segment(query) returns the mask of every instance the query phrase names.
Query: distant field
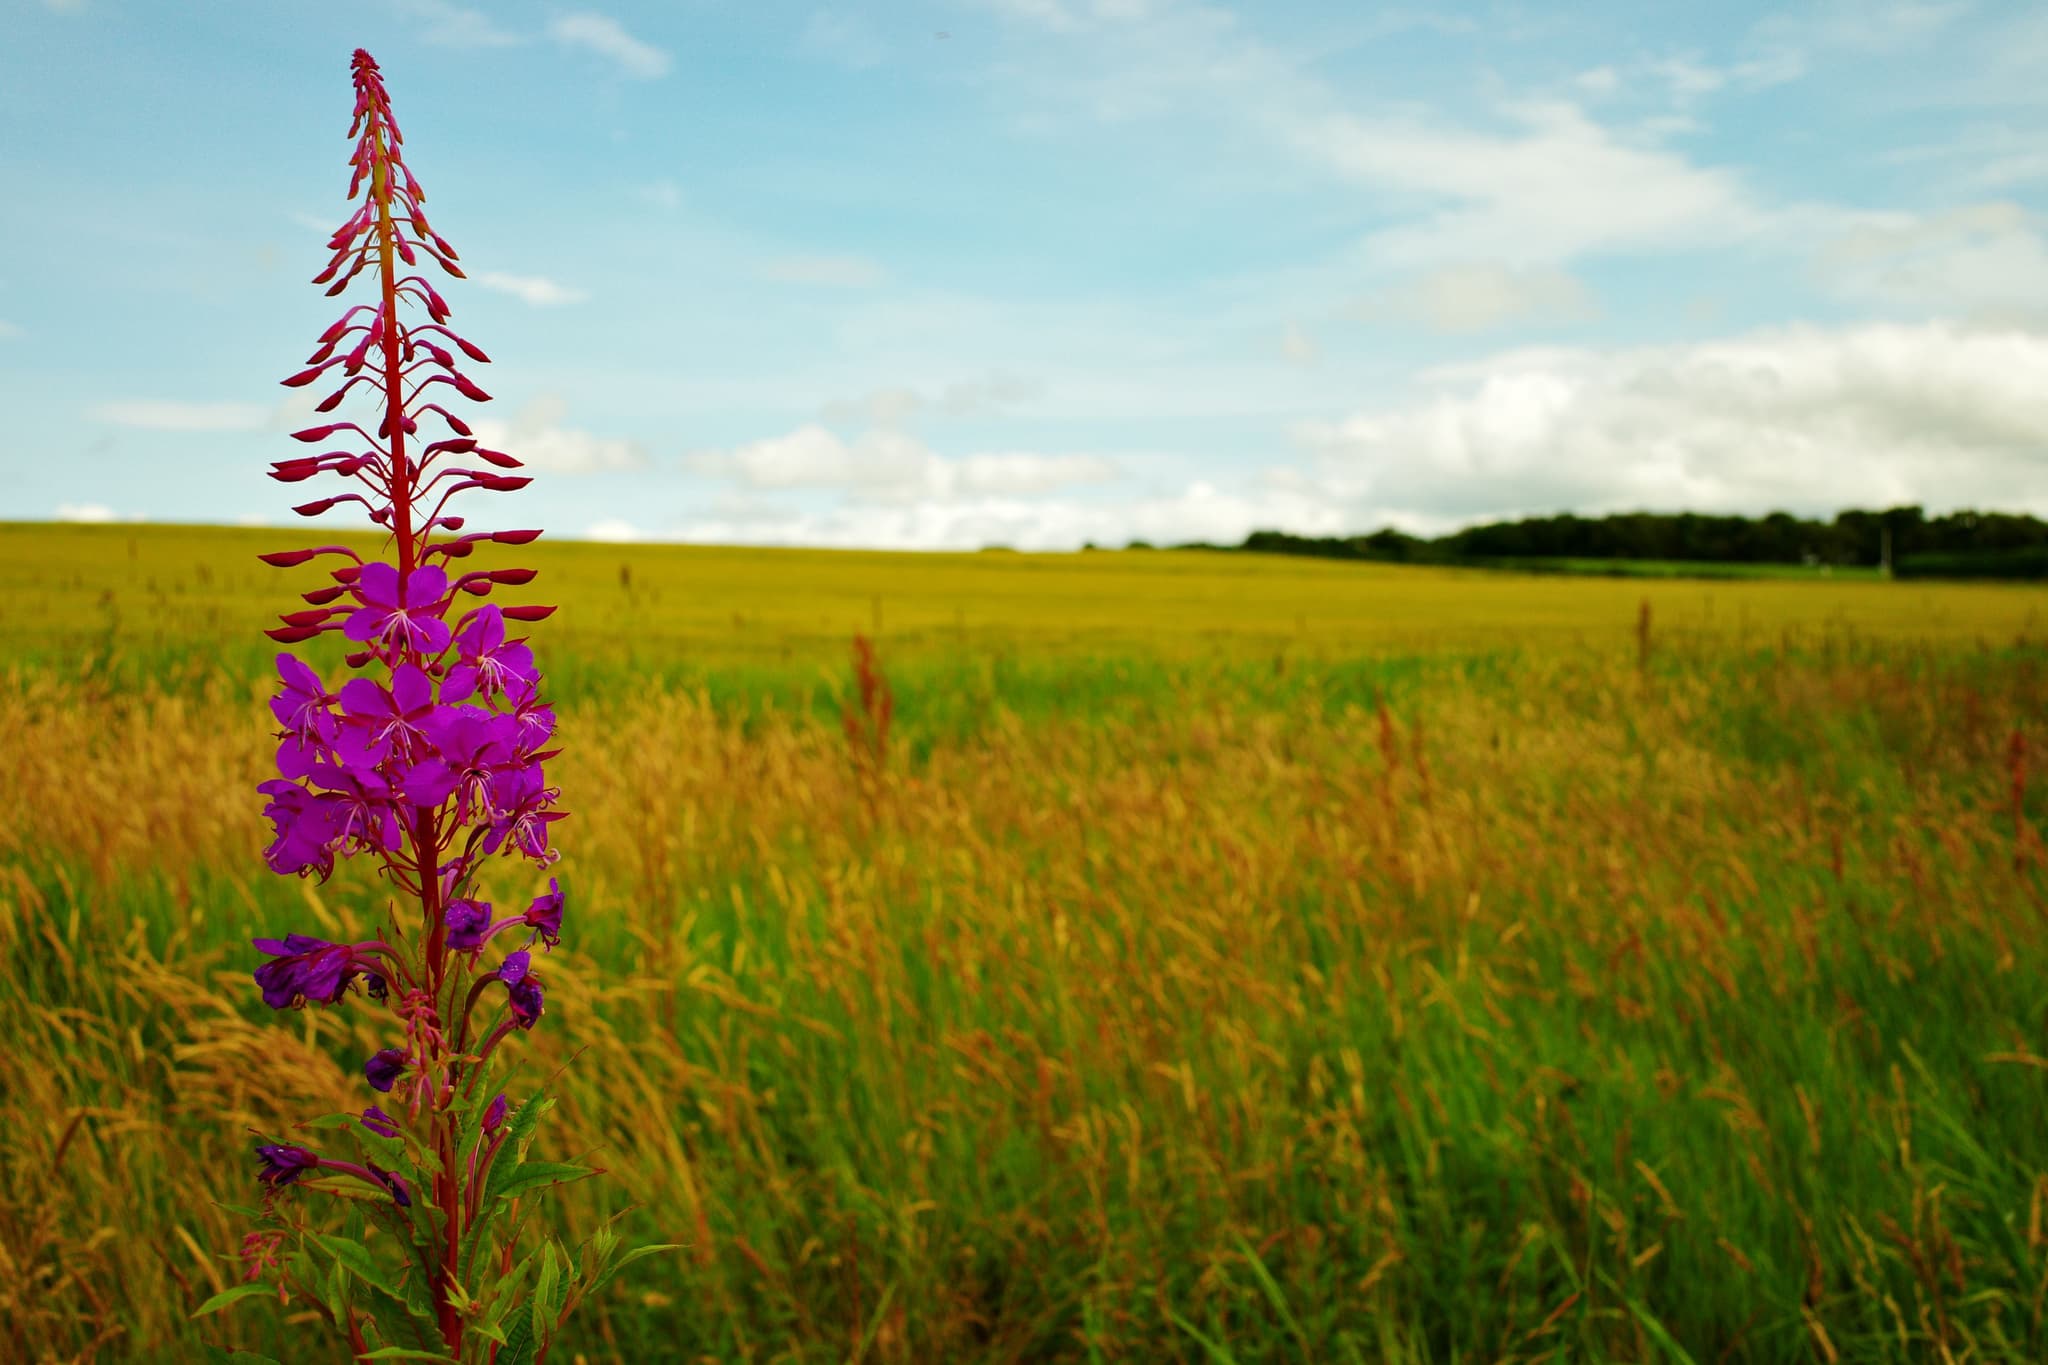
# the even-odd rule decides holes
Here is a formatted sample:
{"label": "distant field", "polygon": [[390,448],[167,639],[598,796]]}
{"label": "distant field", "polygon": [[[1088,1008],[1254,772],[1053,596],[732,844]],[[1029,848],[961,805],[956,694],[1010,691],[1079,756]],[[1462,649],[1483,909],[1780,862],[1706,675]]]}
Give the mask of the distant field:
{"label": "distant field", "polygon": [[[518,598],[563,606],[530,633],[561,710],[565,943],[542,962],[551,1014],[521,1085],[568,1061],[555,1142],[611,1171],[560,1200],[572,1234],[631,1204],[631,1235],[689,1249],[639,1266],[591,1307],[559,1363],[640,1362],[1741,1362],[1844,1365],[2048,1360],[2048,849],[2048,660],[2041,588],[1862,581],[1688,581],[1421,570],[1230,554],[894,555],[546,543],[488,561],[542,570]],[[320,540],[273,529],[0,527],[0,1361],[192,1362],[222,1336],[302,1365],[326,1365],[300,1306],[254,1301],[195,1326],[189,1311],[228,1282],[253,1185],[248,1132],[367,1101],[359,1066],[388,1030],[366,1004],[278,1017],[256,999],[249,937],[291,930],[338,937],[383,905],[384,888],[357,866],[319,887],[262,869],[271,619],[316,572],[269,570],[253,554]],[[880,779],[852,758],[838,724],[854,630],[878,635],[898,714]],[[539,889],[508,866],[483,891],[510,901]]]}
{"label": "distant field", "polygon": [[[1126,654],[1156,659],[1393,658],[1536,647],[1630,647],[1642,603],[1648,602],[1660,636],[1757,647],[1838,637],[2002,642],[2048,629],[2048,596],[2037,586],[1881,582],[1872,576],[1724,581],[1582,578],[1352,563],[1239,553],[1153,552],[918,554],[542,542],[519,550],[487,546],[471,563],[532,565],[541,576],[516,599],[558,602],[563,610],[538,630],[565,690],[627,678],[685,683],[738,675],[781,688],[843,665],[848,637],[857,629],[886,640],[898,664],[951,669],[979,659],[1038,669]],[[197,665],[244,677],[265,672],[274,648],[259,632],[297,602],[293,592],[329,581],[314,565],[283,571],[255,562],[258,552],[333,541],[318,530],[29,525],[0,523],[0,648],[10,657],[70,664],[88,653],[133,677],[161,677]]]}

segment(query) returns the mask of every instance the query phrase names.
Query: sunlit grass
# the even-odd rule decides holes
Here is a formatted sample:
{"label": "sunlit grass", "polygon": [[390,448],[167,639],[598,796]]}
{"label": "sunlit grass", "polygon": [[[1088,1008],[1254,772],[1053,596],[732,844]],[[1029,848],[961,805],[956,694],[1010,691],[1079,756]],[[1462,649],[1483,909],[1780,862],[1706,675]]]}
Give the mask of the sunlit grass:
{"label": "sunlit grass", "polygon": [[[532,594],[565,610],[533,633],[561,698],[571,937],[546,964],[551,1015],[530,1075],[568,1060],[560,1138],[613,1173],[566,1196],[576,1228],[627,1202],[639,1236],[692,1244],[588,1309],[580,1349],[592,1360],[1473,1360],[2036,1361],[2048,1356],[2048,1082],[2041,782],[2014,796],[2013,736],[2044,753],[2048,655],[2027,640],[2038,591],[1897,584],[1676,584],[1511,578],[1203,555],[909,557],[557,546]],[[209,1203],[249,1199],[245,1128],[364,1102],[356,1067],[379,1037],[364,1007],[272,1016],[249,985],[253,933],[335,931],[378,893],[353,870],[318,888],[262,870],[266,642],[247,644],[291,578],[242,557],[299,542],[277,532],[0,530],[0,653],[17,660],[0,693],[0,1019],[0,1359],[197,1360],[190,1308],[227,1281],[241,1220]],[[877,625],[899,712],[880,789],[865,782],[833,717],[852,689],[846,637]],[[284,1311],[257,1305],[224,1331],[304,1361]],[[120,621],[95,642],[91,603],[112,589]],[[1647,667],[1635,636],[1642,601],[1653,604]],[[498,900],[536,889],[507,864]]]}

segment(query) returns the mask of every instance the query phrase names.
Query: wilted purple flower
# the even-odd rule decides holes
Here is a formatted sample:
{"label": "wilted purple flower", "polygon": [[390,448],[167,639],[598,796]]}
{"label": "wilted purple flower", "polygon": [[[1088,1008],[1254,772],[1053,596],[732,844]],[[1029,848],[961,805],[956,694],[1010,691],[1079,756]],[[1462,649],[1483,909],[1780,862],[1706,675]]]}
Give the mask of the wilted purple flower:
{"label": "wilted purple flower", "polygon": [[495,1097],[485,1111],[482,1118],[482,1131],[487,1134],[494,1132],[504,1121],[508,1107],[506,1096],[501,1093]]}
{"label": "wilted purple flower", "polygon": [[310,1000],[330,1004],[338,1002],[355,977],[371,965],[352,946],[340,945],[297,934],[288,934],[283,940],[267,939],[252,940],[254,946],[274,959],[255,970],[254,978],[262,990],[265,1003],[276,1010]]}
{"label": "wilted purple flower", "polygon": [[524,976],[509,985],[508,1002],[513,1020],[522,1029],[530,1030],[544,1012],[544,994],[538,981],[530,976]]}
{"label": "wilted purple flower", "polygon": [[374,1054],[365,1064],[364,1071],[371,1087],[381,1093],[388,1093],[406,1069],[406,1057],[402,1050],[395,1048],[385,1048]]}
{"label": "wilted purple flower", "polygon": [[447,580],[443,569],[433,565],[414,567],[406,581],[402,598],[399,589],[399,572],[395,566],[379,561],[364,565],[355,585],[363,605],[349,616],[344,627],[344,635],[352,641],[379,643],[388,650],[409,647],[429,657],[443,652],[450,640],[450,629],[435,611],[446,592]]}
{"label": "wilted purple flower", "polygon": [[496,604],[487,604],[472,614],[464,628],[453,637],[460,661],[448,671],[441,696],[444,702],[459,701],[479,691],[487,698],[508,690],[513,683],[532,685],[538,676],[530,648],[523,642],[506,645],[503,614]]}
{"label": "wilted purple flower", "polygon": [[558,945],[564,908],[564,897],[555,878],[550,877],[550,892],[535,899],[524,914],[524,922],[535,928],[538,938],[549,949]]}
{"label": "wilted purple flower", "polygon": [[474,951],[481,948],[487,937],[492,917],[491,903],[465,899],[457,899],[449,902],[442,913],[447,930],[446,942],[450,951]]}
{"label": "wilted purple flower", "polygon": [[316,1169],[320,1163],[318,1156],[309,1150],[296,1146],[276,1144],[258,1145],[255,1150],[260,1162],[258,1177],[262,1182],[273,1187],[280,1187],[292,1183],[308,1170]]}
{"label": "wilted purple flower", "polygon": [[395,1203],[401,1207],[410,1207],[412,1202],[406,1182],[397,1174],[383,1169],[372,1162],[367,1164],[367,1168],[371,1175],[391,1193]]}
{"label": "wilted purple flower", "polygon": [[394,1138],[398,1136],[398,1131],[392,1118],[377,1106],[370,1106],[363,1111],[359,1121],[364,1128],[381,1137]]}

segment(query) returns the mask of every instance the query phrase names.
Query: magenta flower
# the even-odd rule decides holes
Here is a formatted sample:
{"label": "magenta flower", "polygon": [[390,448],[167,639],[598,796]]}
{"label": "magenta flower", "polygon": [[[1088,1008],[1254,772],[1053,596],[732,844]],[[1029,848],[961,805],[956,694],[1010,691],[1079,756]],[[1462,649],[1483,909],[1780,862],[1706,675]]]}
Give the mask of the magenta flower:
{"label": "magenta flower", "polygon": [[332,710],[336,697],[325,689],[317,673],[289,652],[276,655],[276,664],[284,685],[284,691],[271,702],[273,713],[289,734],[305,740],[330,741],[335,728]]}
{"label": "magenta flower", "polygon": [[[276,568],[326,567],[267,635],[286,645],[336,631],[354,647],[340,656],[352,676],[331,679],[291,653],[276,656],[276,775],[258,784],[272,833],[263,858],[276,873],[330,877],[339,857],[364,855],[377,865],[397,904],[378,896],[392,927],[380,937],[342,944],[296,934],[253,942],[265,959],[253,976],[271,1008],[340,1003],[357,981],[400,1042],[366,1058],[363,1078],[378,1095],[402,1093],[405,1126],[374,1104],[330,1124],[398,1169],[325,1157],[286,1143],[258,1146],[259,1180],[276,1190],[312,1171],[351,1178],[391,1196],[371,1210],[393,1235],[351,1245],[376,1259],[397,1261],[405,1298],[340,1320],[356,1356],[419,1355],[478,1362],[496,1358],[503,1342],[475,1307],[510,1259],[519,1230],[490,1185],[494,1161],[527,1162],[530,1122],[513,1138],[506,1095],[489,1099],[495,1048],[543,1018],[546,1000],[525,948],[486,968],[480,951],[494,934],[523,927],[549,951],[560,943],[565,899],[556,880],[521,913],[498,920],[479,882],[486,860],[501,853],[553,866],[557,790],[543,776],[557,722],[528,642],[506,632],[551,615],[552,605],[486,602],[459,613],[454,603],[530,583],[532,568],[469,566],[479,548],[531,544],[539,530],[469,531],[447,503],[465,491],[514,492],[529,482],[514,456],[481,446],[472,427],[443,403],[490,398],[457,364],[487,363],[486,353],[450,329],[451,309],[425,274],[431,267],[461,279],[454,248],[428,225],[376,62],[355,52],[349,211],[315,280],[336,297],[360,279],[375,297],[344,310],[285,385],[328,388],[314,406],[325,414],[355,395],[372,409],[291,433],[294,440],[338,447],[273,462],[271,476],[290,485],[331,475],[356,489],[310,500],[293,509],[309,518],[346,504],[363,508],[386,534],[383,560],[337,544],[260,555]],[[253,1264],[310,1304],[329,1302],[318,1287],[352,1271],[300,1218],[282,1219],[300,1253],[258,1256]],[[490,1321],[517,1322],[532,1336],[522,1358],[544,1359],[559,1319],[512,1304]],[[493,982],[504,985],[507,1008],[480,1038],[473,1012]],[[259,1250],[283,1241],[282,1228],[254,1237]],[[432,1209],[411,1217],[415,1187]],[[479,1121],[486,1141],[459,1143]]]}
{"label": "magenta flower", "polygon": [[475,706],[440,706],[426,725],[434,749],[406,775],[405,790],[407,799],[420,806],[437,807],[454,795],[457,799],[455,818],[465,824],[478,813],[490,811],[494,777],[513,768],[520,760],[514,746],[516,720],[511,716],[487,711]]}
{"label": "magenta flower", "polygon": [[363,605],[349,616],[343,631],[348,640],[376,644],[391,652],[406,650],[430,656],[441,654],[450,641],[450,630],[438,613],[448,584],[445,573],[437,566],[416,567],[400,592],[400,570],[386,563],[375,562],[365,565],[354,586]]}
{"label": "magenta flower", "polygon": [[531,651],[523,641],[506,645],[503,614],[495,604],[489,604],[475,611],[454,639],[460,661],[449,670],[442,692],[443,701],[459,701],[479,691],[487,698],[508,691],[514,683],[528,688],[537,682],[538,676]]}
{"label": "magenta flower", "polygon": [[301,874],[316,870],[323,882],[333,869],[335,846],[341,836],[333,806],[291,781],[273,779],[260,784],[258,790],[271,798],[263,814],[273,822],[274,840],[264,853],[267,864],[279,874]]}
{"label": "magenta flower", "polygon": [[395,668],[389,689],[367,677],[354,678],[343,685],[339,695],[345,718],[341,736],[335,745],[347,765],[354,767],[370,767],[392,754],[407,756],[426,745],[426,722],[435,712],[433,682],[423,670],[409,663]]}
{"label": "magenta flower", "polygon": [[549,825],[567,815],[549,808],[556,792],[546,786],[538,763],[524,767],[501,770],[493,775],[491,790],[493,817],[483,844],[486,853],[495,853],[508,842],[517,851],[547,866],[556,859],[549,846]]}

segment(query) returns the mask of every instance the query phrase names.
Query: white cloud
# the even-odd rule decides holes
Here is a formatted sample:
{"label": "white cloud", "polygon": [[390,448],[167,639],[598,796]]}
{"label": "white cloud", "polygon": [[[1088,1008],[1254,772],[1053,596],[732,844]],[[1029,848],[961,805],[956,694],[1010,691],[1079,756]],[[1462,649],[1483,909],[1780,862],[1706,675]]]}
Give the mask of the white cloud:
{"label": "white cloud", "polygon": [[0,339],[4,339],[22,336],[25,330],[18,325],[5,320],[0,320]]}
{"label": "white cloud", "polygon": [[2048,511],[2048,344],[2048,333],[1931,323],[1919,326],[1873,325],[1840,330],[1795,327],[1693,345],[1614,351],[1534,350],[1435,373],[1436,393],[1417,402],[1302,426],[1297,435],[1318,458],[1312,480],[1365,527],[1390,519],[1434,523],[1569,509],[1590,513],[1639,508],[1759,512],[1777,507],[1814,512],[1916,501],[1939,507],[1970,505]]}
{"label": "white cloud", "polygon": [[108,506],[98,503],[64,503],[58,505],[54,513],[55,519],[63,522],[103,523],[117,520],[116,514]]}
{"label": "white cloud", "polygon": [[481,272],[471,277],[481,286],[512,295],[533,306],[554,306],[584,301],[588,296],[586,292],[565,286],[544,277],[515,275],[498,272]]}
{"label": "white cloud", "polygon": [[902,432],[872,429],[850,442],[820,425],[807,424],[787,434],[742,445],[731,450],[699,452],[687,458],[687,466],[701,475],[729,479],[753,489],[834,489],[874,502],[912,503],[922,499],[1029,496],[1075,485],[1105,482],[1116,476],[1115,465],[1097,456],[1024,453],[980,453],[949,460]]}
{"label": "white cloud", "polygon": [[1472,259],[1525,263],[1562,261],[1593,252],[1634,248],[1724,245],[1755,237],[1771,219],[1730,172],[1698,167],[1667,151],[1629,144],[1570,104],[1550,102],[1518,105],[1506,111],[1520,128],[1507,134],[1448,129],[1410,121],[1368,120],[1344,113],[1270,114],[1281,135],[1296,148],[1364,184],[1422,195],[1445,205],[1368,238],[1369,255],[1383,266],[1414,268]]}
{"label": "white cloud", "polygon": [[1221,544],[1238,543],[1253,529],[1287,526],[1327,535],[1344,529],[1340,514],[1316,498],[1284,489],[1242,494],[1197,481],[1174,495],[1111,505],[987,496],[963,499],[920,499],[899,505],[847,505],[820,512],[763,513],[699,519],[678,529],[677,538],[691,542],[921,550],[972,550],[995,544],[1023,550],[1072,550],[1087,542],[1118,547],[1136,538],[1163,545],[1198,540]]}
{"label": "white cloud", "polygon": [[667,53],[630,35],[616,20],[596,12],[581,11],[554,19],[549,26],[549,36],[561,45],[583,47],[613,61],[628,75],[640,79],[655,79],[666,75],[671,68],[671,58]]}
{"label": "white cloud", "polygon": [[1368,297],[1353,310],[1353,315],[1367,321],[1418,324],[1437,332],[1456,334],[1481,332],[1516,324],[1557,324],[1584,321],[1597,315],[1598,308],[1589,290],[1579,280],[1559,269],[1544,266],[1514,267],[1496,263],[1477,263],[1442,267]]}
{"label": "white cloud", "polygon": [[239,403],[198,403],[144,400],[122,400],[100,404],[90,410],[88,416],[97,421],[148,430],[198,432],[249,431],[264,429],[272,410],[259,405]]}
{"label": "white cloud", "polygon": [[613,518],[599,521],[587,528],[584,539],[592,541],[616,543],[627,543],[641,541],[647,538],[644,533],[631,523],[623,519]]}
{"label": "white cloud", "polygon": [[421,40],[432,45],[465,48],[503,47],[517,44],[523,41],[520,37],[499,27],[481,10],[469,8],[443,0],[397,0],[397,7],[402,14],[422,24]]}
{"label": "white cloud", "polygon": [[1847,296],[1870,303],[1991,321],[2030,321],[2048,318],[2048,249],[2030,214],[2015,203],[1996,202],[1967,205],[1928,215],[1895,214],[1865,215],[1862,222],[1824,243],[1815,260],[1823,280]]}
{"label": "white cloud", "polygon": [[1312,365],[1318,360],[1319,350],[1313,338],[1296,323],[1288,322],[1281,340],[1282,353],[1289,362],[1298,365]]}
{"label": "white cloud", "polygon": [[886,54],[886,47],[868,24],[858,17],[830,10],[817,10],[811,15],[798,39],[799,49],[812,56],[854,69],[864,69],[879,64]]}
{"label": "white cloud", "polygon": [[881,283],[886,274],[880,265],[864,257],[852,255],[814,255],[782,258],[765,264],[760,272],[765,279],[781,283],[805,284],[841,288],[867,288]]}
{"label": "white cloud", "polygon": [[650,463],[643,445],[633,440],[599,437],[589,432],[560,425],[567,414],[567,403],[558,396],[544,395],[529,402],[508,421],[489,418],[469,418],[470,424],[484,448],[500,450],[522,461],[529,471],[577,474],[641,469]]}

